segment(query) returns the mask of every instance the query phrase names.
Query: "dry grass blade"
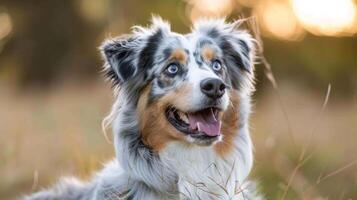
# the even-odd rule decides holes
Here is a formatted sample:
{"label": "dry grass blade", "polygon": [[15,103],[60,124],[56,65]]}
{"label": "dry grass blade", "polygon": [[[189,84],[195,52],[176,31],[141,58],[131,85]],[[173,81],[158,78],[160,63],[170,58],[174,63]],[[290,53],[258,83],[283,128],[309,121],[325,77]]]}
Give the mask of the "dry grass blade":
{"label": "dry grass blade", "polygon": [[294,146],[296,147],[295,137],[294,137],[288,113],[286,109],[286,107],[282,99],[277,82],[270,64],[265,57],[264,54],[263,42],[261,38],[261,35],[259,27],[256,21],[257,21],[256,18],[249,18],[248,24],[250,21],[249,27],[252,31],[253,35],[257,42],[257,51],[259,62],[257,63],[261,63],[264,66],[265,70],[265,74],[267,78],[271,83],[275,91],[284,116],[286,120],[289,135]]}
{"label": "dry grass blade", "polygon": [[311,145],[312,139],[317,128],[321,123],[322,116],[324,111],[325,110],[330,97],[331,91],[331,84],[329,84],[327,90],[325,97],[324,102],[318,115],[317,119],[317,123],[313,123],[315,124],[312,129],[309,135],[309,136],[308,140],[299,157],[299,159],[300,161],[304,159],[306,153],[310,145]]}
{"label": "dry grass blade", "polygon": [[[221,195],[217,194],[218,193],[211,192],[207,190],[205,190],[201,187],[200,187],[196,184],[194,184],[188,181],[185,181],[195,187],[201,191],[202,191],[211,195],[217,198],[221,198]],[[204,187],[208,189],[205,185]]]}
{"label": "dry grass blade", "polygon": [[302,165],[302,163],[299,163],[294,169],[290,177],[287,185],[281,198],[281,200],[284,200],[286,197],[290,187],[299,169]]}
{"label": "dry grass blade", "polygon": [[226,188],[228,185],[228,181],[229,183],[230,177],[231,177],[235,167],[235,164],[236,160],[234,160],[231,170],[228,176],[226,181],[225,186]]}
{"label": "dry grass blade", "polygon": [[[281,198],[281,200],[283,200],[285,199],[291,185],[291,184],[295,177],[298,170],[305,164],[308,159],[305,159],[305,155],[310,144],[312,139],[312,135],[313,135],[316,129],[317,125],[313,128],[308,141],[305,147],[303,148],[299,157],[299,161],[297,166],[295,168],[290,177],[287,185],[285,189]],[[320,111],[318,118],[317,117],[319,123],[320,122],[324,111],[326,108],[331,92],[331,84],[329,84],[327,90],[325,97],[324,102]],[[307,157],[309,158],[313,155],[311,153],[311,155]],[[318,122],[317,124],[319,124]]]}
{"label": "dry grass blade", "polygon": [[208,177],[211,181],[222,189],[225,193],[226,194],[229,196],[229,193],[226,188],[217,182],[211,177]]}
{"label": "dry grass blade", "polygon": [[319,178],[316,182],[318,184],[327,179],[339,173],[340,173],[345,170],[355,165],[356,163],[357,165],[357,159],[352,162],[344,166],[343,166],[336,170],[324,176],[320,177]]}
{"label": "dry grass blade", "polygon": [[[357,159],[349,163],[348,164],[341,167],[336,170],[333,171],[323,176],[321,174],[316,181],[315,184],[314,184],[305,190],[304,194],[306,194],[314,188],[319,184],[327,179],[332,177],[333,176],[338,175],[336,174],[340,173],[345,170],[357,164]],[[344,191],[343,194],[344,196]]]}
{"label": "dry grass blade", "polygon": [[249,187],[249,184],[246,184],[246,186],[244,187],[241,186],[245,184],[243,183],[241,184],[238,182],[236,182],[236,185],[238,185],[238,187],[236,187],[234,196],[232,198],[237,195],[241,194],[244,200],[246,199],[246,194],[244,193],[246,189],[250,188]]}
{"label": "dry grass blade", "polygon": [[204,173],[213,166],[218,174],[219,174],[219,176],[221,179],[222,184],[224,184],[223,176],[217,166],[216,163],[212,162],[214,163],[211,163],[203,173]]}
{"label": "dry grass blade", "polygon": [[36,189],[38,185],[39,178],[39,174],[38,170],[35,170],[33,176],[33,183],[31,189],[32,190],[36,190]]}

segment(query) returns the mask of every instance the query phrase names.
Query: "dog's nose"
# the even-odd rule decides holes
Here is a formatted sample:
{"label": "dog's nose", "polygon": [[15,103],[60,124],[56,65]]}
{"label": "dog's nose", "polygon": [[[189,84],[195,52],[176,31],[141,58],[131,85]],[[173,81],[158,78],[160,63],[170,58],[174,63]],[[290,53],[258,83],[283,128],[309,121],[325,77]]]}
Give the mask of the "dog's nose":
{"label": "dog's nose", "polygon": [[200,84],[201,90],[204,94],[211,98],[216,99],[217,99],[223,96],[225,92],[226,85],[219,79],[215,78],[208,78],[203,80],[202,80]]}

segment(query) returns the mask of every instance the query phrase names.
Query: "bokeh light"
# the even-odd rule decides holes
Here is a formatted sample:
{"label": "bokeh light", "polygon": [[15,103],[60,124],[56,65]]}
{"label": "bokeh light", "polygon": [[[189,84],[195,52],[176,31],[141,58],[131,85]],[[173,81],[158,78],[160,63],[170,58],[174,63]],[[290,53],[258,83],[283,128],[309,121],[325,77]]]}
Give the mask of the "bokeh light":
{"label": "bokeh light", "polygon": [[334,36],[342,34],[351,34],[355,33],[357,28],[356,13],[356,6],[352,0],[292,0],[292,6],[295,13],[299,21],[305,29],[315,34],[320,35],[325,35]]}
{"label": "bokeh light", "polygon": [[254,15],[258,17],[264,35],[284,40],[294,41],[298,41],[304,38],[305,30],[315,35],[336,36],[347,36],[357,33],[357,7],[353,0],[266,0],[262,1],[252,0],[253,1],[245,0],[186,0],[188,7],[188,15],[191,21],[203,17],[217,17],[228,16],[234,12],[240,12],[242,8],[249,8],[253,10]]}
{"label": "bokeh light", "polygon": [[95,0],[81,0],[79,1],[80,5],[77,7],[80,9],[79,12],[84,18],[91,22],[100,22],[106,19],[109,5],[109,0],[103,0],[99,1]]}
{"label": "bokeh light", "polygon": [[255,8],[255,15],[258,16],[259,21],[263,29],[263,33],[266,35],[275,37],[281,39],[286,40],[290,40],[294,41],[299,40],[303,37],[304,31],[297,20],[291,9],[291,8],[287,2],[266,1]]}
{"label": "bokeh light", "polygon": [[196,19],[203,17],[222,17],[227,16],[232,12],[235,7],[235,2],[232,0],[186,0],[188,4],[188,12],[189,18],[193,21]]}
{"label": "bokeh light", "polygon": [[0,14],[0,41],[6,37],[11,33],[13,28],[11,18],[9,14],[5,12],[1,13]]}

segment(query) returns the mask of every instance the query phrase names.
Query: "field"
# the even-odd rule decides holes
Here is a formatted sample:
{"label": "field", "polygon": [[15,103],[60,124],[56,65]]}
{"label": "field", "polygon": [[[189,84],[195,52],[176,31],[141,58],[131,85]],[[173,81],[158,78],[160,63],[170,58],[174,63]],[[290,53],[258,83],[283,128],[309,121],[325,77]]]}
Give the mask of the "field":
{"label": "field", "polygon": [[[258,181],[262,193],[269,199],[357,199],[357,101],[341,97],[332,89],[329,100],[323,109],[326,87],[317,92],[306,88],[299,88],[291,85],[282,83],[278,94],[268,86],[261,89],[260,95],[254,97],[254,111],[251,121],[251,131],[255,147],[255,164],[252,174],[254,179]],[[101,167],[103,163],[112,158],[114,154],[112,146],[106,141],[101,129],[101,120],[109,111],[112,100],[111,89],[101,81],[91,83],[68,83],[55,87],[44,93],[38,89],[24,92],[17,92],[9,87],[0,87],[0,147],[0,199],[16,199],[22,195],[50,185],[63,175],[75,175],[84,179]]]}

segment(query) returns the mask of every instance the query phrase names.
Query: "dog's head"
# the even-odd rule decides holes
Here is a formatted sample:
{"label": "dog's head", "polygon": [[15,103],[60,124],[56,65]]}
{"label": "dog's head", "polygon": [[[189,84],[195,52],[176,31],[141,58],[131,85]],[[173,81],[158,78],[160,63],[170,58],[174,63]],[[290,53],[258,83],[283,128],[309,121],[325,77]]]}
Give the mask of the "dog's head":
{"label": "dog's head", "polygon": [[248,33],[238,29],[239,22],[231,23],[226,23],[222,20],[205,20],[196,23],[191,33],[184,35],[172,32],[168,23],[154,17],[152,26],[148,28],[136,27],[132,34],[106,41],[101,48],[106,61],[105,70],[107,76],[112,80],[114,85],[125,91],[136,111],[142,141],[153,149],[158,151],[171,141],[181,141],[189,144],[202,145],[215,145],[222,152],[232,144],[232,138],[238,131],[239,125],[240,101],[243,95],[248,96],[252,88],[253,70],[253,40]]}

